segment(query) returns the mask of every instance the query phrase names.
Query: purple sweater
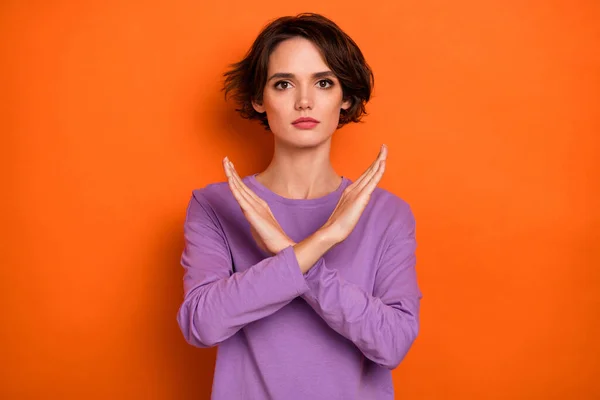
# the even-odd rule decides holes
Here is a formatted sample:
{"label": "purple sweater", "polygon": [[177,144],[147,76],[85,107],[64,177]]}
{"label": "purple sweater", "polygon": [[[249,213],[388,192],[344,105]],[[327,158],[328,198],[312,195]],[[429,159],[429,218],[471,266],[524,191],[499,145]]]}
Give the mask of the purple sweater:
{"label": "purple sweater", "polygon": [[[212,400],[262,399],[301,400],[374,400],[394,398],[391,372],[403,359],[417,335],[419,328],[419,304],[422,296],[418,286],[415,268],[415,220],[408,204],[384,189],[376,188],[366,209],[349,237],[328,251],[305,275],[301,273],[292,245],[273,256],[263,252],[251,237],[250,226],[225,181],[194,190],[188,206],[184,225],[185,245],[181,260],[184,270],[184,300],[178,312],[177,320],[187,342],[198,347],[218,346],[212,394]],[[345,177],[337,190],[317,199],[289,199],[275,194],[250,175],[243,178],[248,187],[267,202],[284,231],[294,242],[300,242],[320,228],[332,213],[343,191],[352,181]]]}

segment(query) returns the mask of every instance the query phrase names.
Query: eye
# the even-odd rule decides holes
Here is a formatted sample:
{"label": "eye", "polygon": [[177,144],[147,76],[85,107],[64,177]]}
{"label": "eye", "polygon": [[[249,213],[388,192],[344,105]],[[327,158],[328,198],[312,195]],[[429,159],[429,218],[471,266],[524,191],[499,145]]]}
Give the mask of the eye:
{"label": "eye", "polygon": [[330,87],[334,85],[333,81],[329,79],[323,79],[318,82],[319,87],[325,89]]}
{"label": "eye", "polygon": [[279,81],[274,84],[274,88],[282,90],[286,89],[290,86],[290,82],[286,81]]}
{"label": "eye", "polygon": [[[329,79],[325,79],[318,81],[318,87],[322,89],[327,89],[334,85],[333,81]],[[288,81],[279,81],[274,84],[275,88],[279,90],[283,90],[287,89],[291,87],[291,83]]]}

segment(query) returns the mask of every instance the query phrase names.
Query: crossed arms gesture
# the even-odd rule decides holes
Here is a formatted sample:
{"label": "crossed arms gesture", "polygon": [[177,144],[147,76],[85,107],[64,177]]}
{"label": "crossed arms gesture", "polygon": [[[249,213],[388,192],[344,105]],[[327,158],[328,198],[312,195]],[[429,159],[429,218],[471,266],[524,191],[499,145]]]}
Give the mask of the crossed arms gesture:
{"label": "crossed arms gesture", "polygon": [[252,236],[260,248],[269,253],[276,254],[287,247],[293,246],[302,273],[306,273],[325,252],[335,245],[345,240],[354,228],[367,205],[374,190],[381,179],[385,170],[385,163],[387,155],[387,147],[383,144],[376,159],[364,173],[354,182],[345,189],[339,201],[331,215],[324,225],[316,232],[300,243],[293,242],[285,233],[273,215],[267,203],[246,186],[238,174],[232,162],[226,157],[223,161],[223,165],[229,186],[244,215],[250,224]]}

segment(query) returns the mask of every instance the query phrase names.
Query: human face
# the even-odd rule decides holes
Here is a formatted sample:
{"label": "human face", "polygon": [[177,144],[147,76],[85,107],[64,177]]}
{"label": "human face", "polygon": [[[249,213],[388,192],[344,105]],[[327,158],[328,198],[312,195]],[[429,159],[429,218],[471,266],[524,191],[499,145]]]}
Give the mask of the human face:
{"label": "human face", "polygon": [[[266,112],[269,126],[276,139],[290,146],[302,148],[314,147],[328,141],[337,128],[341,109],[348,109],[351,101],[343,101],[340,82],[325,62],[317,46],[305,38],[295,37],[281,42],[270,55],[267,76],[267,81],[263,91],[263,104],[252,103],[254,108],[259,113]],[[318,123],[293,123],[302,117],[311,117]]]}

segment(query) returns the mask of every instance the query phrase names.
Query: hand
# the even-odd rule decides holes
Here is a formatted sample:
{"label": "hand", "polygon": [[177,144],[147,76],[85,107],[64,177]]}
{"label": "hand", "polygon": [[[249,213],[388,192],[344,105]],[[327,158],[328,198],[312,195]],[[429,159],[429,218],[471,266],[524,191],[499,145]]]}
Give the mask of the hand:
{"label": "hand", "polygon": [[225,157],[223,164],[228,183],[234,197],[240,206],[244,215],[250,224],[252,236],[262,250],[268,253],[276,254],[287,247],[295,244],[285,233],[273,215],[267,203],[246,186],[235,170],[233,164]]}
{"label": "hand", "polygon": [[335,243],[343,242],[354,228],[367,205],[374,190],[381,179],[385,170],[385,161],[387,157],[387,146],[383,145],[376,159],[366,171],[359,178],[345,189],[336,207],[328,220],[321,229],[325,232],[328,239]]}

